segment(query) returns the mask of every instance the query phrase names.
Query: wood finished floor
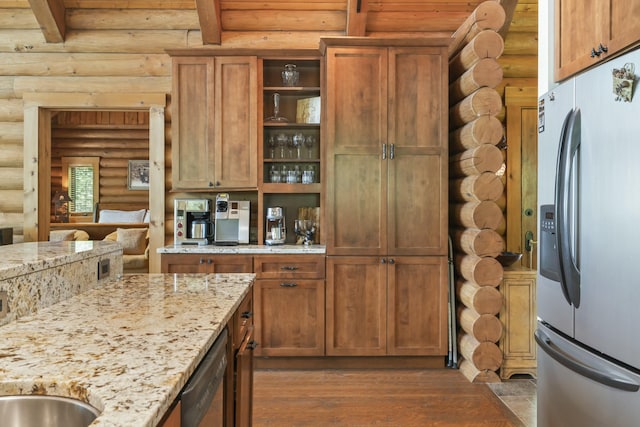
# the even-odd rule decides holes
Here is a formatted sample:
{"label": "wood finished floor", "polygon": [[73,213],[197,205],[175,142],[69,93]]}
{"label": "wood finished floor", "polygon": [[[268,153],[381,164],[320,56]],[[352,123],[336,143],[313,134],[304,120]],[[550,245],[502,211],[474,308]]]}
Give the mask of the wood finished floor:
{"label": "wood finished floor", "polygon": [[255,370],[254,379],[253,427],[345,426],[352,427],[385,426],[389,427],[436,426],[467,426],[522,427],[526,426],[500,401],[487,385],[470,383],[459,371],[447,369],[409,370],[297,370]]}

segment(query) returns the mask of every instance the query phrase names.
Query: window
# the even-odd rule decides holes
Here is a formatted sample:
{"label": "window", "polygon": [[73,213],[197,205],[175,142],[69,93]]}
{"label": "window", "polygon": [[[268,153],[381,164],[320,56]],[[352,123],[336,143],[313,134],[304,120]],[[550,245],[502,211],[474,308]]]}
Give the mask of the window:
{"label": "window", "polygon": [[69,211],[71,215],[78,214],[86,215],[93,212],[95,204],[99,201],[99,157],[64,157],[61,159],[62,167],[62,184],[63,188],[67,188],[71,201],[69,204]]}

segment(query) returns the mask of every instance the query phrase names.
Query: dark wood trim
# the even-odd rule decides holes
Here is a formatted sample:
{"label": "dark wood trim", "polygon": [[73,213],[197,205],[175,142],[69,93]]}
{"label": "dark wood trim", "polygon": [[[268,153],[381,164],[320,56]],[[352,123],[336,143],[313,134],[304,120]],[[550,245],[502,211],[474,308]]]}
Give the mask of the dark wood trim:
{"label": "dark wood trim", "polygon": [[445,360],[442,356],[419,357],[404,357],[383,356],[379,357],[271,357],[254,357],[254,369],[368,369],[430,369],[443,368],[445,365]]}

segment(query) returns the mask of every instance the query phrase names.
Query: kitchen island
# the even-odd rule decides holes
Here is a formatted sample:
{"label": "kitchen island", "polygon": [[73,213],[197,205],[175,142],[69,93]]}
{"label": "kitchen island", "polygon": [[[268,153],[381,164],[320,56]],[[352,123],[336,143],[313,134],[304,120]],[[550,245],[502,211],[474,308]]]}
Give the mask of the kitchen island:
{"label": "kitchen island", "polygon": [[126,275],[0,327],[0,395],[37,393],[73,397],[88,402],[103,412],[91,426],[153,427],[158,425],[209,348],[225,327],[254,282],[254,274],[147,274],[141,275]]}

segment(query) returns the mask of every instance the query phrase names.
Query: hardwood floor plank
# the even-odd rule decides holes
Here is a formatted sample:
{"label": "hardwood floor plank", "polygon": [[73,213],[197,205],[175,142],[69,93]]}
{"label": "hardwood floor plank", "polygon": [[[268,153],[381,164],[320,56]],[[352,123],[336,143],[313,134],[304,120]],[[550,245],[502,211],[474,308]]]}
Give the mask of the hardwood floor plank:
{"label": "hardwood floor plank", "polygon": [[418,426],[459,426],[524,427],[521,422],[493,393],[486,385],[469,383],[459,371],[447,369],[407,370],[257,370],[254,375],[253,427],[311,427],[334,426],[362,427],[369,426],[407,427]]}

